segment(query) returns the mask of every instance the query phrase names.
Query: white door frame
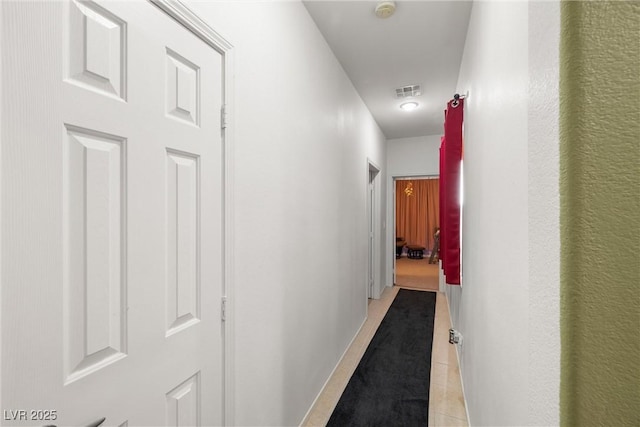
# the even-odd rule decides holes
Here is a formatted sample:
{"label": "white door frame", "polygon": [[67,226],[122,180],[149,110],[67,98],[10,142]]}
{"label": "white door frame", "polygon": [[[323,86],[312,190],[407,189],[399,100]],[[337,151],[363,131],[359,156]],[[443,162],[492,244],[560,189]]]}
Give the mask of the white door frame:
{"label": "white door frame", "polygon": [[[380,167],[375,163],[371,159],[367,158],[366,181],[367,185],[366,188],[367,248],[368,246],[367,257],[366,292],[367,298],[371,298],[375,299],[379,298],[380,266],[380,238],[381,204],[376,194],[380,194]],[[373,283],[369,283],[371,278],[373,278]],[[373,227],[373,236],[369,235],[372,231]]]}
{"label": "white door frame", "polygon": [[234,315],[234,287],[233,279],[234,275],[233,214],[233,184],[234,160],[233,155],[234,127],[233,123],[234,91],[233,71],[234,55],[233,45],[219,34],[184,4],[178,0],[148,0],[223,56],[223,111],[221,111],[223,127],[222,133],[223,155],[223,175],[222,179],[223,189],[223,251],[224,255],[222,284],[224,325],[223,326],[224,353],[222,357],[223,387],[224,396],[222,420],[224,425],[235,425],[235,402],[233,398],[235,391],[235,378],[234,374],[235,362],[234,332],[235,328]]}
{"label": "white door frame", "polygon": [[395,285],[396,281],[396,258],[395,254],[396,249],[395,245],[396,239],[396,218],[397,214],[396,209],[396,181],[401,180],[414,179],[412,180],[427,179],[434,179],[440,176],[436,174],[432,175],[424,174],[403,174],[401,175],[394,175],[390,177],[391,179],[392,196],[389,202],[391,206],[393,231],[392,234],[392,240],[388,242],[389,253],[393,253],[393,257],[391,262],[392,272],[392,284]]}

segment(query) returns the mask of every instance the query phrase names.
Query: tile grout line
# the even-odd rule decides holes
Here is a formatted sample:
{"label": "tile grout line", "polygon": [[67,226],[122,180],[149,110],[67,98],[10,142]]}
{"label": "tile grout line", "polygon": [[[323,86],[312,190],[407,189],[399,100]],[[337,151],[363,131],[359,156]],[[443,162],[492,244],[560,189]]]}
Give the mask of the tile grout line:
{"label": "tile grout line", "polygon": [[[436,331],[443,325],[451,327],[451,322],[448,304],[448,300],[445,293],[439,292],[436,301],[436,315],[434,323],[434,339],[432,344],[431,363],[431,373],[434,373],[434,364],[438,363],[446,366],[448,370],[451,365],[448,355],[446,364],[435,359],[436,340],[435,342]],[[437,414],[449,417],[463,421],[468,425],[468,419],[462,419],[456,416],[443,412],[440,404],[431,404],[435,402],[430,393],[429,404],[430,413],[432,410],[434,415],[429,414],[429,422]],[[455,363],[458,370],[458,381],[460,385],[461,391],[462,402],[465,415],[468,417],[466,402],[460,376],[459,361],[457,352],[457,348],[454,348],[455,352]],[[439,384],[431,382],[430,389],[438,389],[445,395],[448,389],[448,384]],[[438,305],[446,304],[446,308],[440,309],[440,316],[438,316]],[[439,354],[446,350],[439,350]],[[449,316],[441,311],[446,311]]]}

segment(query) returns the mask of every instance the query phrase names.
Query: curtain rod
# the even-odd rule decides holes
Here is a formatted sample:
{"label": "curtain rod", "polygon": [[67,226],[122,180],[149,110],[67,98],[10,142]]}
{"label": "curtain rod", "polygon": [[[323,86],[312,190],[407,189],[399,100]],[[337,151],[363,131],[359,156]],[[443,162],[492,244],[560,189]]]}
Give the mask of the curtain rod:
{"label": "curtain rod", "polygon": [[457,93],[453,95],[453,102],[451,102],[451,106],[454,108],[458,106],[459,103],[460,105],[460,100],[466,98],[466,96],[462,95],[461,97],[459,93]]}
{"label": "curtain rod", "polygon": [[463,95],[456,93],[453,96],[453,101],[451,104],[454,108],[458,106],[460,98],[461,99],[466,99],[464,98],[468,97],[468,90],[467,93]]}
{"label": "curtain rod", "polygon": [[424,175],[424,176],[404,177],[395,177],[395,180],[404,180],[408,181],[415,180],[423,180],[438,179],[440,175]]}

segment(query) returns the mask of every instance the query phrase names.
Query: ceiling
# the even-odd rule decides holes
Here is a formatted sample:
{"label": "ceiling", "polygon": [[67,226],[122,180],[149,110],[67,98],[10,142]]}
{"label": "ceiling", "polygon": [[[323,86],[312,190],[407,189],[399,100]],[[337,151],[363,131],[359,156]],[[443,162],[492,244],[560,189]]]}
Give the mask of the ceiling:
{"label": "ceiling", "polygon": [[[466,36],[471,8],[471,1],[429,1],[425,0],[397,1],[395,13],[387,19],[379,19],[374,10],[379,1],[348,1],[307,0],[303,3],[385,135],[388,139],[441,134],[446,103],[454,95]],[[421,85],[423,95],[410,99],[396,99],[396,88],[416,84]],[[415,110],[407,112],[400,109],[399,105],[410,100],[416,100],[420,106]]]}

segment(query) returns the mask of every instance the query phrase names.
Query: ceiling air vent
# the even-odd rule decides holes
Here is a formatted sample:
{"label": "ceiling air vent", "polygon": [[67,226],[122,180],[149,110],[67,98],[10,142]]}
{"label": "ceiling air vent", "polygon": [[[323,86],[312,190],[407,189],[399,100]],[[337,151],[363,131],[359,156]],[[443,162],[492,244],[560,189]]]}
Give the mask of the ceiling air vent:
{"label": "ceiling air vent", "polygon": [[422,94],[420,85],[408,85],[410,86],[406,86],[399,88],[395,89],[396,97],[397,98],[403,98],[420,96]]}

